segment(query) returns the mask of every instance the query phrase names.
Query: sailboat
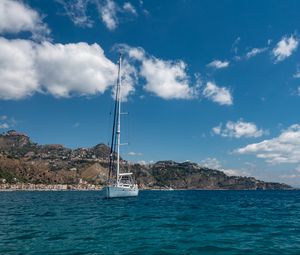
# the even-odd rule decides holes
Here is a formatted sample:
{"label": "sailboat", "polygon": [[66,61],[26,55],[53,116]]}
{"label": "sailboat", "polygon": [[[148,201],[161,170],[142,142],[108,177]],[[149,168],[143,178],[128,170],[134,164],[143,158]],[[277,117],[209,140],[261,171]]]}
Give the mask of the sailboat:
{"label": "sailboat", "polygon": [[113,122],[111,143],[109,161],[109,172],[107,185],[103,189],[104,195],[106,198],[127,197],[131,197],[138,196],[139,191],[138,186],[135,182],[131,172],[127,171],[121,171],[120,164],[120,156],[121,136],[121,106],[122,100],[121,96],[122,82],[121,68],[122,64],[122,55],[120,54],[118,65],[118,76],[115,94],[115,101]]}

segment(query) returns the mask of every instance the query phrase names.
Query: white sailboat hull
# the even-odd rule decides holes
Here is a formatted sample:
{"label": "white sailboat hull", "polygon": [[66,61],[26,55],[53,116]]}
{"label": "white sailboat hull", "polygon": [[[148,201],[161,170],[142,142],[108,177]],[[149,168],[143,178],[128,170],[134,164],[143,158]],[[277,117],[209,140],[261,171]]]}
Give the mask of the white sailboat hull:
{"label": "white sailboat hull", "polygon": [[108,186],[103,188],[102,191],[104,194],[105,198],[109,198],[126,197],[133,197],[138,196],[139,190],[137,186],[135,185],[130,187],[114,186]]}

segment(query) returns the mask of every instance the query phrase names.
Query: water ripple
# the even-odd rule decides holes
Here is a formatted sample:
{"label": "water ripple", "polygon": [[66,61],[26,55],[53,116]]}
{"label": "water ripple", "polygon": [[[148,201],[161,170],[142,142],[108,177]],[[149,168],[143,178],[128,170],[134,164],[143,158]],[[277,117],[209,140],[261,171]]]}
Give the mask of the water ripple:
{"label": "water ripple", "polygon": [[225,254],[300,254],[300,191],[175,191],[171,192],[149,191],[143,191],[138,198],[124,199],[103,200],[98,192],[2,192],[0,202],[0,254],[88,254],[92,255],[107,254]]}

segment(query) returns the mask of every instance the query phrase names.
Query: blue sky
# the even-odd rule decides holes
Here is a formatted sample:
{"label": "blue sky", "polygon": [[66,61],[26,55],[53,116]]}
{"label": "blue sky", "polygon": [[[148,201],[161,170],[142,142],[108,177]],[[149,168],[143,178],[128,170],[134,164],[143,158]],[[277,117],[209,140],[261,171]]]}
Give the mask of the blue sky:
{"label": "blue sky", "polygon": [[3,132],[14,129],[27,133],[34,141],[42,144],[57,143],[70,147],[89,147],[101,142],[107,143],[110,135],[112,96],[116,78],[118,48],[124,52],[123,88],[124,110],[131,114],[123,120],[124,142],[129,141],[130,146],[122,148],[123,156],[128,160],[149,162],[167,159],[181,161],[190,160],[207,166],[221,169],[229,174],[253,176],[264,180],[284,182],[300,186],[300,122],[299,118],[300,92],[299,9],[300,1],[196,1],[188,0],[168,1],[62,0],[50,1],[32,0],[22,1],[2,0],[0,4],[0,127]]}

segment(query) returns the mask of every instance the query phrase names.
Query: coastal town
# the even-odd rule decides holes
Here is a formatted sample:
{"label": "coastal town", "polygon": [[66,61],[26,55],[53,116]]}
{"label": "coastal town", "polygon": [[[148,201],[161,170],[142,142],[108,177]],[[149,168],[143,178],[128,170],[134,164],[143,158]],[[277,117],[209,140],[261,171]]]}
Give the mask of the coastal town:
{"label": "coastal town", "polygon": [[97,190],[101,190],[102,186],[100,185],[88,184],[90,183],[85,182],[78,184],[72,184],[74,185],[66,184],[42,184],[22,183],[7,183],[6,184],[5,179],[0,179],[1,182],[0,187],[0,191],[16,191],[20,190],[29,191],[65,191],[69,190],[78,191],[82,191],[89,190],[87,191]]}

